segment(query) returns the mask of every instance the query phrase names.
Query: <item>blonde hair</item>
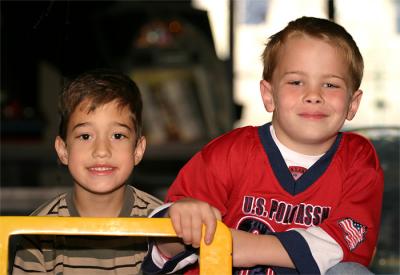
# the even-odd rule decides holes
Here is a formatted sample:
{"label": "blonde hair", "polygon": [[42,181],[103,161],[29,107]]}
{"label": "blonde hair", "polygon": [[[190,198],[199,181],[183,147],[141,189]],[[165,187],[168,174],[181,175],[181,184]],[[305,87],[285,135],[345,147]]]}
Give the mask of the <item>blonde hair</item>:
{"label": "blonde hair", "polygon": [[351,36],[343,27],[336,23],[326,19],[311,17],[302,17],[288,23],[285,28],[271,36],[268,41],[262,55],[263,65],[263,80],[271,81],[273,73],[278,61],[278,53],[282,46],[288,39],[294,35],[306,35],[324,40],[340,50],[343,54],[346,61],[349,67],[349,79],[351,86],[353,92],[359,89],[363,76],[364,64],[362,56],[356,43]]}

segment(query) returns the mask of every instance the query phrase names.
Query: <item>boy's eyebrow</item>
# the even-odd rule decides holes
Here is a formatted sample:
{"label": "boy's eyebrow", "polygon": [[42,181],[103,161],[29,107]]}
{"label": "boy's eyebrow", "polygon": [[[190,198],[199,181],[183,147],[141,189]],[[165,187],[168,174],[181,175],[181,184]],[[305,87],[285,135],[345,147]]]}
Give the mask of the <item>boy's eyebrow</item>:
{"label": "boy's eyebrow", "polygon": [[305,75],[307,73],[300,71],[286,71],[288,72],[284,72],[284,76],[288,75],[295,74]]}
{"label": "boy's eyebrow", "polygon": [[81,127],[87,126],[87,125],[91,123],[87,122],[81,122],[83,123],[79,123],[75,125],[72,129],[73,130],[74,130]]}
{"label": "boy's eyebrow", "polygon": [[[113,122],[112,124],[116,126],[119,126],[125,128],[130,131],[132,128],[127,124],[119,122]],[[78,128],[86,126],[90,126],[92,124],[89,122],[81,122],[83,123],[79,123],[75,125],[72,129],[73,130],[77,129]]]}
{"label": "boy's eyebrow", "polygon": [[345,81],[345,78],[343,76],[332,74],[326,74],[328,75],[324,75],[324,77],[328,77],[337,78],[342,80]]}
{"label": "boy's eyebrow", "polygon": [[[340,79],[344,81],[345,81],[345,77],[343,76],[332,74],[327,74],[323,75],[324,78],[331,77]],[[289,72],[285,72],[284,75],[297,74],[304,75],[307,73],[300,71],[287,71]]]}
{"label": "boy's eyebrow", "polygon": [[287,71],[289,72],[285,72],[284,74],[306,74],[302,71]]}
{"label": "boy's eyebrow", "polygon": [[128,125],[124,123],[116,122],[112,123],[115,124],[119,126],[123,127],[129,130],[131,130],[131,127]]}

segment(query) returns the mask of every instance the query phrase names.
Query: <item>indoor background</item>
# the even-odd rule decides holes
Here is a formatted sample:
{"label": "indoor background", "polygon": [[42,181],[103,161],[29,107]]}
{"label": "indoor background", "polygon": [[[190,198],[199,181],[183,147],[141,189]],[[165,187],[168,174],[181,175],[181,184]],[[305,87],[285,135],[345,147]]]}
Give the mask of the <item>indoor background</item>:
{"label": "indoor background", "polygon": [[262,65],[260,57],[267,38],[292,20],[303,15],[329,18],[343,25],[354,37],[365,59],[365,72],[361,88],[364,92],[361,106],[354,121],[346,124],[343,130],[355,130],[369,137],[378,151],[385,174],[385,190],[381,232],[378,249],[372,268],[378,274],[400,274],[399,197],[400,94],[397,81],[400,75],[400,0],[233,0],[151,1],[1,1],[1,152],[0,215],[27,215],[42,203],[72,186],[66,168],[59,166],[53,147],[58,125],[57,98],[64,83],[81,72],[98,67],[113,67],[131,76],[139,85],[143,95],[145,134],[149,142],[145,157],[132,178],[132,184],[161,198],[183,164],[210,139],[234,128],[246,125],[261,125],[272,118],[264,109],[259,93]]}

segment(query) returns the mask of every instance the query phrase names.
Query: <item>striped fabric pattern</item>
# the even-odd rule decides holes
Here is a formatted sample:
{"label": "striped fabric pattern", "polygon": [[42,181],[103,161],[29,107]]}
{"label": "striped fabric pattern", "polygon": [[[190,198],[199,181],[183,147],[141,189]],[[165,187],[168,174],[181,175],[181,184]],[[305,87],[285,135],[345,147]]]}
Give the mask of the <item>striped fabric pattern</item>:
{"label": "striped fabric pattern", "polygon": [[[67,236],[25,235],[20,237],[20,241],[17,250],[12,274],[36,274],[40,273],[51,274],[83,274],[87,275],[116,274],[141,274],[140,268],[144,257],[147,251],[147,239],[143,237],[115,236]],[[160,205],[161,201],[154,197],[144,192],[130,186],[128,186],[124,201],[123,209],[121,210],[120,217],[147,217],[153,209]],[[79,216],[77,211],[72,202],[72,192],[59,195],[51,201],[43,205],[33,212],[32,215],[41,216]]]}

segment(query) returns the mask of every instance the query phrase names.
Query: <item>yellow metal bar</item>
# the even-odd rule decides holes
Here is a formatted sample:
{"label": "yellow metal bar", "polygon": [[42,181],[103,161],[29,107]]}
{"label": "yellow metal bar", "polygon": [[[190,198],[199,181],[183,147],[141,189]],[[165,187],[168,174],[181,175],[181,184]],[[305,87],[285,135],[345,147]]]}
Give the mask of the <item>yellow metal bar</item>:
{"label": "yellow metal bar", "polygon": [[[8,268],[9,239],[11,235],[22,235],[26,234],[47,235],[94,235],[117,236],[138,236],[171,237],[176,236],[170,220],[166,218],[92,218],[70,217],[49,217],[27,216],[0,216],[0,275],[6,275]],[[216,233],[212,244],[206,245],[202,242],[200,248],[200,275],[217,274],[232,274],[232,241],[229,229],[223,223],[218,222]]]}

